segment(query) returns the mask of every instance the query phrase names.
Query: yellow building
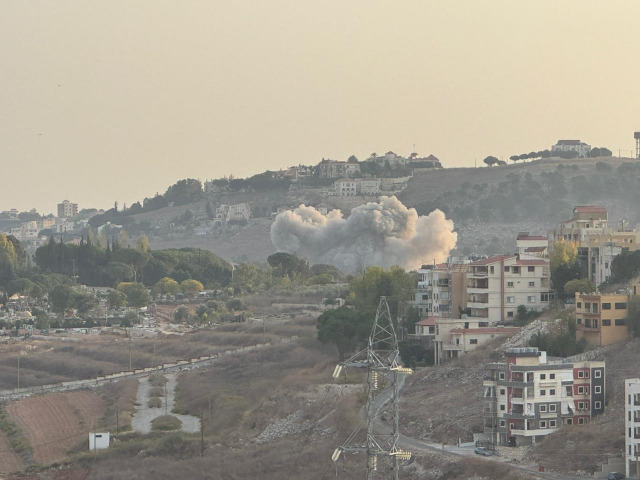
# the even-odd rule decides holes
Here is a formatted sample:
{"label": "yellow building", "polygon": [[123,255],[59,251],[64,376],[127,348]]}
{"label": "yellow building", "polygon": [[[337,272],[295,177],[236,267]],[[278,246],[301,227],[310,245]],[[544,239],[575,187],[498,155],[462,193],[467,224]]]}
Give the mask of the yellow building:
{"label": "yellow building", "polygon": [[576,309],[575,313],[576,321],[576,336],[577,340],[584,338],[588,344],[600,346],[611,344],[616,342],[628,340],[631,336],[627,327],[626,322],[629,297],[625,294],[605,294],[595,293],[591,294],[575,293]]}

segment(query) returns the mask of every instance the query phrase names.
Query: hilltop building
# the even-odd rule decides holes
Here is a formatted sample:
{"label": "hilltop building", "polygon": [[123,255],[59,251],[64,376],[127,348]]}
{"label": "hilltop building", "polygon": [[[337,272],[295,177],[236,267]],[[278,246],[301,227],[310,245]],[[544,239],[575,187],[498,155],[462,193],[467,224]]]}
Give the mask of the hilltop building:
{"label": "hilltop building", "polygon": [[78,212],[78,203],[72,203],[67,200],[63,200],[63,202],[57,205],[57,213],[59,218],[71,218],[77,216]]}
{"label": "hilltop building", "polygon": [[238,221],[248,221],[251,217],[251,211],[250,207],[248,203],[239,203],[241,204],[227,205],[220,205],[216,210],[216,219],[223,222]]}
{"label": "hilltop building", "polygon": [[360,173],[360,164],[356,162],[336,161],[338,160],[323,159],[315,168],[316,175],[320,178],[338,179],[343,178],[353,178],[355,175]]}
{"label": "hilltop building", "polygon": [[573,151],[577,152],[578,156],[582,158],[586,157],[591,150],[591,146],[579,140],[559,140],[556,144],[551,147],[551,151],[561,151],[565,152],[569,151]]}
{"label": "hilltop building", "polygon": [[483,385],[484,434],[491,445],[506,446],[519,446],[533,444],[565,425],[581,425],[590,422],[591,418],[604,412],[605,386],[605,363],[598,361],[579,362],[555,361],[547,361],[546,353],[532,347],[507,349],[505,353],[505,362],[488,364],[486,376]]}

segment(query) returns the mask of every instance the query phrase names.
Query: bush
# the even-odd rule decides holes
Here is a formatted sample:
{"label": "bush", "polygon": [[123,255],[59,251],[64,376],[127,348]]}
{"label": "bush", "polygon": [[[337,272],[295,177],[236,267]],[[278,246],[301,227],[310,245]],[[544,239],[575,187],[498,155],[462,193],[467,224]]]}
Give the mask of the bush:
{"label": "bush", "polygon": [[149,383],[154,387],[160,387],[164,388],[165,383],[167,382],[167,378],[164,375],[157,373],[149,376]]}
{"label": "bush", "polygon": [[182,426],[182,422],[176,417],[171,415],[164,415],[154,419],[152,422],[152,431],[165,431],[180,430]]}
{"label": "bush", "polygon": [[148,407],[151,408],[159,408],[162,406],[162,402],[160,398],[156,397],[152,397],[148,402]]}
{"label": "bush", "polygon": [[153,387],[150,391],[149,396],[152,397],[163,397],[165,393],[164,388],[160,387]]}

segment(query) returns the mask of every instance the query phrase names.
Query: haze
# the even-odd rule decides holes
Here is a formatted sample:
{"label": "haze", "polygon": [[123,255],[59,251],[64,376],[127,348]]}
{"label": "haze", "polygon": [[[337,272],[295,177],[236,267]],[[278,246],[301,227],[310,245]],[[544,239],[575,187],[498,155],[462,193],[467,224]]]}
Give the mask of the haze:
{"label": "haze", "polygon": [[181,177],[208,178],[231,174],[243,176],[300,163],[317,163],[323,156],[338,159],[391,150],[407,155],[415,143],[418,153],[438,155],[445,167],[470,166],[487,155],[503,156],[548,148],[560,138],[578,138],[629,156],[639,121],[637,20],[640,16],[640,3],[587,1],[382,1],[361,0],[312,2],[299,0],[217,1],[5,1],[0,4],[0,162],[3,180],[0,190],[0,210],[37,208],[42,214],[53,211],[57,202],[67,197],[82,207],[110,207],[115,200],[128,203],[162,191]]}

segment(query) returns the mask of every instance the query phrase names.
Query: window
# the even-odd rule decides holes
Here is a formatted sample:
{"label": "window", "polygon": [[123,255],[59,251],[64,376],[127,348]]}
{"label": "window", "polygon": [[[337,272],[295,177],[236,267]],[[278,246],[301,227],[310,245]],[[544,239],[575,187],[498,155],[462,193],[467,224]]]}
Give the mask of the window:
{"label": "window", "polygon": [[478,344],[478,340],[476,339],[470,339],[470,344],[472,345],[476,345]]}
{"label": "window", "polygon": [[577,308],[581,308],[582,304],[581,306],[581,302],[577,302],[576,305]]}
{"label": "window", "polygon": [[528,296],[527,298],[527,302],[530,303],[535,303],[535,296]]}
{"label": "window", "polygon": [[478,325],[478,327],[488,327],[489,325],[489,323],[487,322],[479,322]]}
{"label": "window", "polygon": [[594,303],[592,307],[593,314],[594,313],[598,313],[598,304]]}
{"label": "window", "polygon": [[585,310],[588,310],[586,311],[590,310],[591,306],[592,305],[588,302],[585,302]]}
{"label": "window", "polygon": [[578,378],[584,378],[584,373],[586,372],[582,371],[578,371]]}
{"label": "window", "polygon": [[550,389],[549,391],[549,395],[555,395],[555,389]]}
{"label": "window", "polygon": [[547,406],[545,405],[540,405],[540,412],[542,413],[546,413],[547,409]]}
{"label": "window", "polygon": [[555,379],[555,373],[551,373],[550,375],[549,373],[549,378],[551,379]]}
{"label": "window", "polygon": [[493,274],[494,274],[494,266],[490,266],[490,273]]}
{"label": "window", "polygon": [[540,394],[541,396],[545,396],[546,394],[546,390],[540,390]]}
{"label": "window", "polygon": [[600,394],[602,389],[601,390],[601,386],[598,385],[594,387],[594,393],[596,394]]}
{"label": "window", "polygon": [[546,428],[546,422],[545,420],[541,420],[539,423],[539,428]]}
{"label": "window", "polygon": [[578,402],[578,410],[583,410],[584,408],[584,402]]}
{"label": "window", "polygon": [[581,318],[577,318],[577,324],[582,324],[582,320]]}
{"label": "window", "polygon": [[500,405],[500,411],[505,411],[505,407],[506,409],[505,405]]}
{"label": "window", "polygon": [[549,428],[555,428],[556,426],[556,420],[550,420],[549,423]]}
{"label": "window", "polygon": [[555,404],[550,404],[549,407],[549,412],[556,412],[556,409],[557,405]]}
{"label": "window", "polygon": [[509,267],[507,266],[504,267],[504,272],[509,272]]}
{"label": "window", "polygon": [[578,389],[578,394],[585,394],[586,392],[586,387],[583,386],[579,386]]}
{"label": "window", "polygon": [[506,299],[507,303],[515,303],[515,297],[513,296],[507,296]]}
{"label": "window", "polygon": [[546,378],[546,374],[540,374],[540,380],[545,380]]}
{"label": "window", "polygon": [[602,375],[602,371],[600,370],[595,370],[594,373],[594,378],[601,378]]}
{"label": "window", "polygon": [[565,419],[565,421],[567,425],[571,425],[573,424],[573,420],[572,418],[569,418]]}
{"label": "window", "polygon": [[597,410],[601,409],[601,403],[600,401],[596,401],[595,403],[594,401],[594,408]]}
{"label": "window", "polygon": [[535,272],[535,267],[533,266],[528,266],[528,272]]}
{"label": "window", "polygon": [[616,302],[614,305],[614,306],[616,310],[625,309],[627,308],[627,303],[625,302]]}
{"label": "window", "polygon": [[602,326],[611,326],[611,320],[609,319],[602,319]]}
{"label": "window", "polygon": [[429,294],[423,294],[422,296],[422,300],[428,300],[429,298]]}
{"label": "window", "polygon": [[505,378],[505,374],[504,372],[500,372],[499,374],[499,378],[500,380],[504,380]]}
{"label": "window", "polygon": [[602,310],[610,310],[611,308],[611,303],[602,303]]}
{"label": "window", "polygon": [[505,389],[500,389],[500,395],[505,395],[506,393]]}
{"label": "window", "polygon": [[615,322],[615,326],[624,326],[626,323],[624,319],[616,319]]}
{"label": "window", "polygon": [[513,273],[516,274],[520,274],[520,267],[518,266],[514,266],[513,269]]}
{"label": "window", "polygon": [[535,283],[534,281],[530,281],[529,283],[529,287],[535,287]]}
{"label": "window", "polygon": [[507,311],[507,317],[512,317],[514,316],[514,312],[513,311],[509,311],[508,313]]}
{"label": "window", "polygon": [[506,425],[506,420],[500,420],[499,426],[501,427],[505,427]]}
{"label": "window", "polygon": [[512,287],[514,286],[514,282],[512,281],[508,281],[507,283],[507,287]]}
{"label": "window", "polygon": [[580,417],[578,420],[578,424],[581,425],[583,425],[585,420],[584,418]]}

